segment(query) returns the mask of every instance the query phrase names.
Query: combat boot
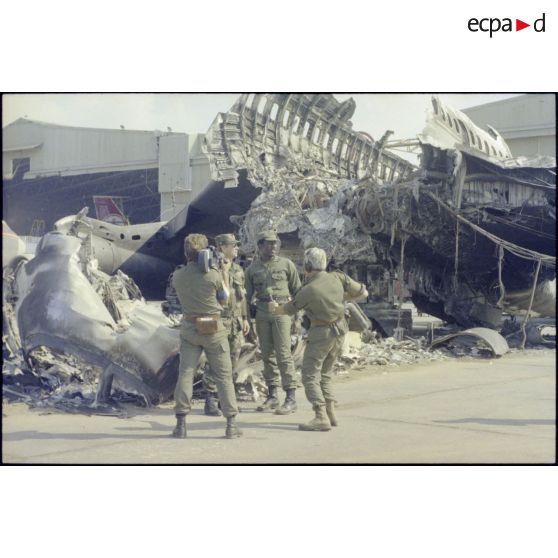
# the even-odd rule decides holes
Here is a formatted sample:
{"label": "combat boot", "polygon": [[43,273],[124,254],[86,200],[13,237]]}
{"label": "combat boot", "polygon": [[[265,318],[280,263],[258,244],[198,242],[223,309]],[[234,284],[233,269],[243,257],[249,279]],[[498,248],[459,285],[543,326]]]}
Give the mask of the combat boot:
{"label": "combat boot", "polygon": [[330,400],[326,399],[326,412],[330,422],[331,426],[335,427],[338,426],[338,422],[337,418],[335,414],[335,400]]}
{"label": "combat boot", "polygon": [[277,397],[277,386],[269,386],[268,391],[268,396],[261,406],[256,407],[256,411],[261,412],[276,409],[279,405],[279,401]]}
{"label": "combat boot", "polygon": [[208,393],[205,400],[204,410],[204,414],[208,416],[221,416],[221,412],[219,408],[217,396],[213,393]]}
{"label": "combat boot", "polygon": [[297,406],[295,398],[295,389],[286,389],[286,397],[285,401],[281,407],[276,410],[274,414],[281,415],[286,415],[292,413],[297,410]]}
{"label": "combat boot", "polygon": [[236,417],[232,416],[227,418],[227,423],[225,436],[229,439],[237,438],[242,436],[242,431],[238,427],[236,423]]}
{"label": "combat boot", "polygon": [[176,414],[177,423],[172,433],[172,437],[179,438],[186,438],[186,433],[185,414]]}
{"label": "combat boot", "polygon": [[303,424],[299,424],[299,430],[308,431],[329,431],[331,428],[330,423],[327,417],[324,406],[314,406],[315,418],[307,423]]}

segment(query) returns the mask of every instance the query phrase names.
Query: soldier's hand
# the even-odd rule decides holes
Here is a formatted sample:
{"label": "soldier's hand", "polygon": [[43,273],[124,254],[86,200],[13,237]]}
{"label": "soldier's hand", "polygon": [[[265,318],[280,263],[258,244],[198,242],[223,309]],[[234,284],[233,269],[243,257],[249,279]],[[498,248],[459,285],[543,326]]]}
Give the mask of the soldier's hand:
{"label": "soldier's hand", "polygon": [[245,338],[248,334],[250,330],[250,324],[248,320],[247,319],[243,319],[242,328],[242,333]]}

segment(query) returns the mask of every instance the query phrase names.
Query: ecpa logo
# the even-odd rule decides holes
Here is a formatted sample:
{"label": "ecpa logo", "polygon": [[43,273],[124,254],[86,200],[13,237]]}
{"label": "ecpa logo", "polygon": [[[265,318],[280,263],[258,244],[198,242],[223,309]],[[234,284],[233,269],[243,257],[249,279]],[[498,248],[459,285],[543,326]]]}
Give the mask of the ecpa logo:
{"label": "ecpa logo", "polygon": [[[491,39],[493,34],[500,31],[505,32],[510,32],[514,31],[511,18],[484,18],[480,19],[476,18],[471,18],[468,22],[468,29],[472,32],[488,32]],[[532,26],[535,32],[545,32],[545,13],[543,13],[541,18],[536,19]],[[520,31],[528,27],[532,25],[519,19],[515,19],[515,31]]]}

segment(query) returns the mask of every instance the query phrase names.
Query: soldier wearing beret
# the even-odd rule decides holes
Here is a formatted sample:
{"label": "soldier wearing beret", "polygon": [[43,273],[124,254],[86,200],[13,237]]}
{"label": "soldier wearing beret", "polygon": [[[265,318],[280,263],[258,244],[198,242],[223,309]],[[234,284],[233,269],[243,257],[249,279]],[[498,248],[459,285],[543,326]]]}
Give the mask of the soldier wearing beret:
{"label": "soldier wearing beret", "polygon": [[338,424],[334,409],[336,402],[332,387],[332,375],[333,365],[341,352],[344,338],[348,330],[348,325],[344,315],[344,301],[364,299],[368,294],[365,285],[358,283],[340,271],[326,272],[327,257],[325,252],[318,248],[311,248],[305,251],[304,258],[305,284],[296,294],[292,301],[280,306],[275,306],[273,312],[277,315],[292,315],[299,311],[304,311],[311,322],[302,367],[302,380],[307,398],[313,407],[316,417],[307,423],[299,425],[299,429],[309,431],[327,431]]}
{"label": "soldier wearing beret", "polygon": [[[247,310],[244,272],[240,265],[234,262],[238,254],[238,241],[233,234],[221,234],[215,237],[215,243],[219,258],[219,270],[229,291],[229,299],[222,312],[223,323],[228,332],[228,340],[234,381],[236,369],[244,338],[248,333],[250,328]],[[205,415],[217,416],[221,414],[218,405],[216,385],[210,374],[204,376],[204,384],[207,395],[204,410]]]}
{"label": "soldier wearing beret", "polygon": [[[260,233],[257,238],[258,254],[246,271],[246,291],[248,304],[255,296],[256,308],[256,328],[264,365],[263,373],[268,389],[268,396],[264,403],[256,409],[260,411],[275,410],[276,414],[288,414],[294,412],[297,408],[295,395],[296,389],[295,369],[291,351],[291,318],[285,315],[279,316],[273,315],[270,310],[270,304],[274,301],[281,304],[288,302],[300,287],[301,283],[297,270],[293,262],[277,255],[279,240],[276,233],[268,230]],[[280,408],[277,391],[280,384],[287,394],[284,403]]]}
{"label": "soldier wearing beret", "polygon": [[227,438],[236,438],[242,435],[235,421],[238,410],[233,382],[228,335],[229,331],[225,326],[221,317],[221,312],[228,302],[229,294],[221,274],[217,268],[202,269],[198,263],[198,254],[208,246],[208,239],[202,234],[191,234],[185,238],[184,247],[187,265],[179,268],[174,272],[172,282],[183,310],[183,319],[180,332],[180,354],[179,375],[174,395],[177,424],[172,435],[177,438],[186,438],[185,416],[190,412],[194,373],[197,368],[202,351],[206,354],[224,415],[228,421],[225,434]]}

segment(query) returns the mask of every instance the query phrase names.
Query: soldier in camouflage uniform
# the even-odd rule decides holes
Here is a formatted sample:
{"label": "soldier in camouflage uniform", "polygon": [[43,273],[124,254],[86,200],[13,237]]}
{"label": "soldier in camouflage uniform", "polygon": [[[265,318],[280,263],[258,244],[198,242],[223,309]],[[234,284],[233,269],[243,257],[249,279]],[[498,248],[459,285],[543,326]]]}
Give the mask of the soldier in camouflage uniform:
{"label": "soldier in camouflage uniform", "polygon": [[324,251],[318,248],[307,249],[304,256],[305,284],[296,294],[292,301],[282,306],[276,306],[273,311],[276,315],[292,315],[303,309],[311,322],[306,349],[303,357],[302,380],[307,398],[312,405],[315,412],[315,418],[308,423],[299,425],[299,429],[310,431],[327,431],[338,424],[334,409],[336,403],[332,388],[332,374],[333,366],[342,349],[344,337],[348,330],[348,325],[344,315],[344,301],[362,299],[368,295],[365,285],[356,282],[342,272],[336,271],[330,273],[326,272],[327,257]]}
{"label": "soldier in camouflage uniform", "polygon": [[[228,302],[223,309],[222,314],[223,323],[228,332],[228,337],[233,375],[233,382],[236,376],[235,372],[244,338],[248,334],[250,326],[248,321],[244,273],[243,269],[234,261],[238,255],[238,241],[233,234],[222,234],[215,237],[216,246],[219,257],[219,269],[223,277],[223,281],[228,287],[230,296]],[[207,393],[204,410],[205,415],[216,416],[221,415],[218,405],[216,386],[212,379],[211,374],[204,375],[204,386]]]}
{"label": "soldier in camouflage uniform", "polygon": [[218,269],[213,267],[206,272],[200,268],[197,261],[199,252],[207,247],[208,241],[204,235],[192,234],[185,238],[184,245],[187,265],[179,268],[174,272],[172,282],[182,307],[183,313],[180,335],[181,344],[180,351],[179,375],[174,395],[177,424],[173,432],[173,437],[186,438],[185,416],[191,409],[191,403],[194,373],[197,368],[202,351],[206,354],[217,389],[223,413],[227,419],[226,438],[234,438],[241,435],[235,420],[238,410],[233,382],[228,336],[229,331],[225,327],[221,318],[221,312],[229,297],[228,290]]}
{"label": "soldier in camouflage uniform", "polygon": [[[264,231],[258,235],[258,255],[246,271],[246,284],[247,300],[250,304],[254,295],[256,299],[256,328],[264,365],[263,373],[268,389],[268,397],[257,410],[262,411],[276,409],[276,414],[289,414],[297,409],[295,396],[296,386],[295,370],[291,350],[291,329],[292,321],[289,316],[275,316],[270,313],[270,302],[286,303],[300,287],[301,283],[295,265],[289,259],[276,256],[277,247],[279,239],[274,231]],[[285,403],[280,408],[276,388],[281,384],[286,393]],[[273,360],[274,353],[277,363]]]}

